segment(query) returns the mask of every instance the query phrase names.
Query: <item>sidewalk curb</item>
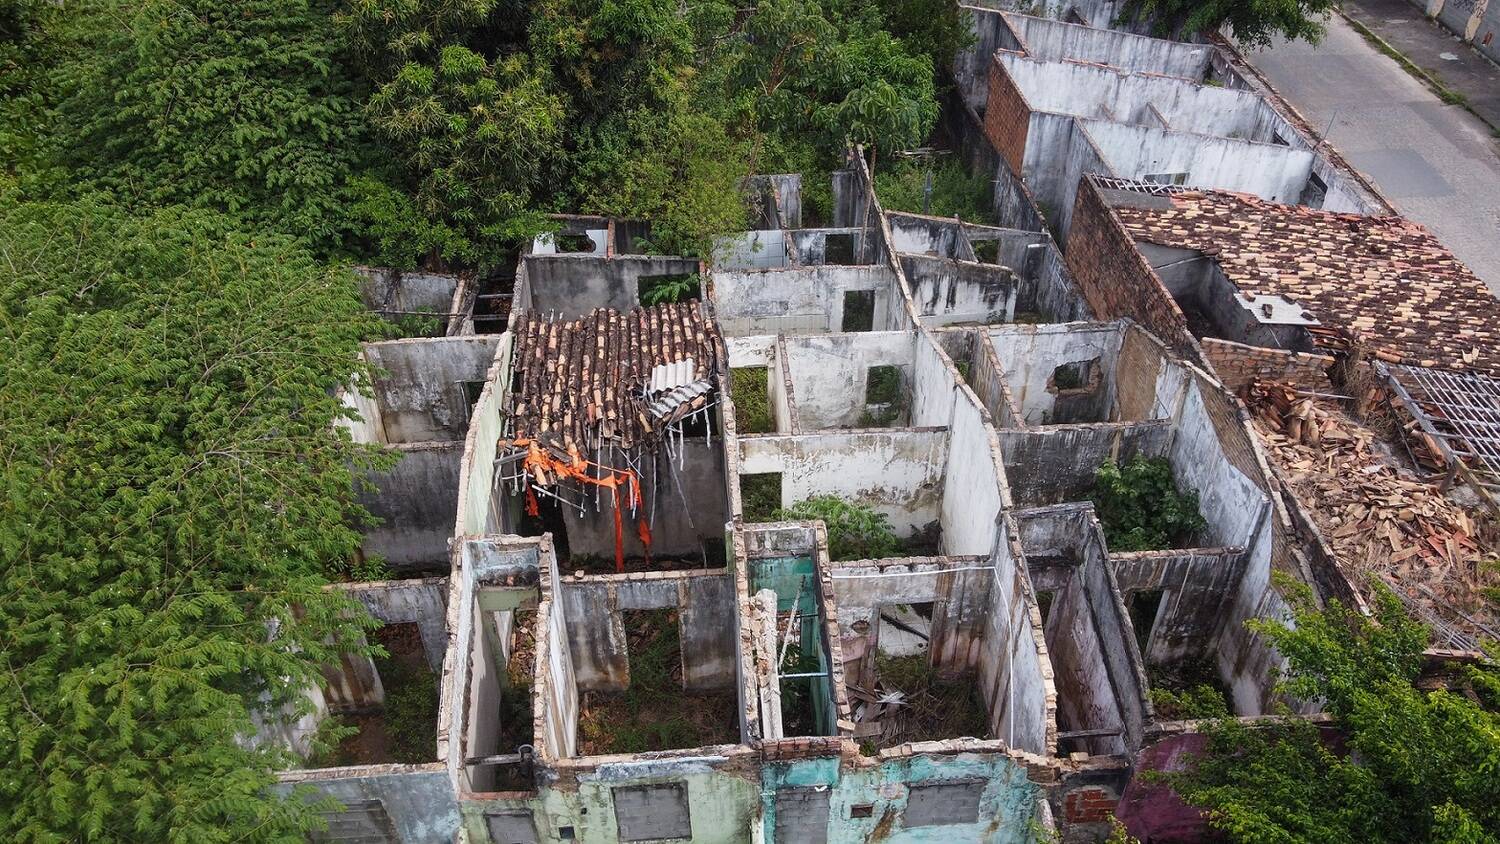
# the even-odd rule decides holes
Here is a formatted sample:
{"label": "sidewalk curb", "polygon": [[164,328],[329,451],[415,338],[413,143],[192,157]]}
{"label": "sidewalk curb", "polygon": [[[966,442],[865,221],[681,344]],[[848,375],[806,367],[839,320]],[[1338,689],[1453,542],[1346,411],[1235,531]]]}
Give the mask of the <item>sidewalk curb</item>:
{"label": "sidewalk curb", "polygon": [[1500,125],[1481,114],[1470,105],[1462,93],[1450,87],[1414,62],[1404,53],[1340,7],[1335,10],[1358,34],[1375,45],[1378,50],[1396,62],[1407,72],[1418,79],[1446,104],[1459,106],[1490,128],[1492,132],[1500,136]]}

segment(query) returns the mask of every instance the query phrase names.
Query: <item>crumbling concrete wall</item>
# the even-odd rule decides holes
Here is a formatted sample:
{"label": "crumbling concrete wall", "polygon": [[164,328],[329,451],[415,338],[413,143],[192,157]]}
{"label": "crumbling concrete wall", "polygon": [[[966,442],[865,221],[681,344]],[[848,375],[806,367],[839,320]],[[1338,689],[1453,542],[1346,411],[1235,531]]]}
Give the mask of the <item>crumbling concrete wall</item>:
{"label": "crumbling concrete wall", "polygon": [[1005,267],[975,262],[902,254],[901,262],[924,325],[935,326],[962,324],[991,324],[1009,322],[1014,316],[1020,283],[1016,275]]}
{"label": "crumbling concrete wall", "polygon": [[855,227],[790,230],[785,232],[792,245],[791,251],[795,264],[801,266],[831,265],[842,266],[865,265],[873,262],[877,235],[872,229]]}
{"label": "crumbling concrete wall", "polygon": [[1110,459],[1123,463],[1138,455],[1150,458],[1165,456],[1173,439],[1171,421],[1157,421],[1050,427],[1045,429],[1000,430],[998,436],[1012,495],[1017,506],[1040,506],[1088,499],[1099,466]]}
{"label": "crumbling concrete wall", "polygon": [[363,353],[375,371],[374,393],[380,407],[385,443],[401,443],[462,440],[468,426],[470,415],[468,384],[477,385],[484,381],[500,341],[494,335],[400,340],[366,344]]}
{"label": "crumbling concrete wall", "polygon": [[868,291],[874,296],[871,330],[891,330],[904,328],[904,313],[896,287],[895,274],[886,265],[852,266],[826,265],[763,271],[723,270],[713,272],[713,296],[715,313],[725,336],[780,333],[787,334],[811,334],[844,331],[845,295],[852,292]]}
{"label": "crumbling concrete wall", "polygon": [[1026,569],[1014,517],[1002,516],[991,558],[994,580],[979,661],[980,687],[992,716],[991,735],[1005,742],[1008,747],[1049,756],[1055,748],[1057,694],[1042,627],[1042,620]]}
{"label": "crumbling concrete wall", "polygon": [[903,394],[909,393],[912,383],[912,348],[915,337],[911,332],[864,332],[788,338],[781,342],[781,348],[797,399],[795,411],[797,430],[804,432],[859,427],[868,407],[867,390],[871,367],[893,366],[900,370]]}
{"label": "crumbling concrete wall", "polygon": [[446,605],[449,581],[447,577],[431,577],[419,579],[339,584],[339,590],[359,601],[370,615],[386,624],[413,623],[417,625],[427,660],[434,673],[441,670],[448,642],[446,631]]}
{"label": "crumbling concrete wall", "polygon": [[343,407],[354,415],[354,418],[341,418],[335,421],[335,425],[348,431],[353,441],[359,443],[385,443],[384,427],[381,418],[379,404],[374,395],[368,379],[361,375],[354,384],[339,385],[336,393]]}
{"label": "crumbling concrete wall", "polygon": [[864,666],[855,674],[869,678],[878,649],[881,608],[920,603],[933,603],[928,655],[932,665],[945,674],[961,674],[977,667],[987,618],[993,574],[985,557],[940,557],[834,563],[830,571],[842,638],[840,644],[846,665],[857,660]]}
{"label": "crumbling concrete wall", "polygon": [[368,480],[372,487],[360,490],[356,500],[379,522],[365,530],[361,549],[367,557],[381,557],[393,568],[427,568],[446,570],[448,566],[448,541],[454,534],[454,501],[457,495],[463,447],[461,442],[405,444],[392,446],[400,455],[400,461],[391,469],[371,475]]}
{"label": "crumbling concrete wall", "polygon": [[943,471],[946,464],[947,431],[929,428],[785,435],[741,436],[740,474],[781,473],[782,507],[790,506],[815,495],[832,495],[868,504],[886,515],[897,535],[910,535],[938,518],[943,489]]}
{"label": "crumbling concrete wall", "polygon": [[404,317],[428,314],[438,316],[441,326],[446,327],[451,314],[455,313],[456,295],[461,285],[461,278],[455,275],[405,271],[391,268],[355,267],[361,279],[359,289],[361,299],[365,306],[393,321],[399,321]]}
{"label": "crumbling concrete wall", "polygon": [[[987,334],[1003,370],[1003,376],[1027,424],[1031,426],[1111,421],[1116,403],[1115,370],[1122,341],[1122,329],[1120,325],[1076,323],[1067,325],[1020,325],[995,328]],[[1081,385],[1073,387],[1056,383],[1056,370],[1067,365],[1082,365]]]}
{"label": "crumbling concrete wall", "polygon": [[1091,20],[1089,26],[1015,13],[1006,13],[1005,18],[1023,45],[1024,52],[1034,58],[1047,61],[1069,60],[1108,65],[1128,71],[1177,77],[1193,81],[1202,81],[1210,76],[1215,49],[1210,45],[1199,43],[1185,43],[1109,29],[1109,19]]}
{"label": "crumbling concrete wall", "polygon": [[1023,510],[1016,514],[1032,582],[1037,591],[1054,593],[1044,626],[1058,694],[1059,732],[1118,730],[1115,734],[1083,737],[1074,741],[1094,754],[1117,753],[1139,747],[1150,708],[1147,698],[1144,670],[1120,591],[1106,562],[1104,536],[1089,504]]}
{"label": "crumbling concrete wall", "polygon": [[621,613],[628,610],[677,608],[684,683],[689,690],[730,687],[735,683],[735,624],[727,622],[735,613],[733,580],[726,572],[687,572],[651,572],[634,574],[562,578],[556,600],[567,623],[567,639],[575,681],[579,690],[624,690],[630,685],[628,643]]}
{"label": "crumbling concrete wall", "polygon": [[[1113,173],[1122,178],[1139,179],[1156,176],[1158,181],[1170,181],[1166,177],[1181,174],[1181,184],[1255,194],[1272,202],[1297,204],[1307,184],[1315,155],[1310,151],[1272,143],[1227,138],[1100,120],[1079,120],[1080,124],[1106,158]],[[1074,197],[1070,191],[1061,201],[1062,206],[1071,207]]]}
{"label": "crumbling concrete wall", "polygon": [[972,249],[962,235],[957,219],[935,217],[914,213],[917,209],[908,209],[907,212],[887,212],[886,219],[892,232],[892,246],[897,254],[905,254],[972,261],[976,259]]}
{"label": "crumbling concrete wall", "polygon": [[1151,630],[1138,632],[1147,642],[1142,658],[1150,665],[1169,665],[1208,659],[1213,656],[1217,635],[1239,587],[1246,555],[1240,549],[1192,549],[1111,554],[1110,562],[1123,597],[1128,601],[1133,592],[1161,590],[1162,596]]}
{"label": "crumbling concrete wall", "polygon": [[608,257],[561,255],[526,255],[522,260],[524,275],[518,275],[518,284],[525,283],[530,308],[565,319],[576,319],[597,308],[612,308],[624,312],[641,305],[640,290],[643,278],[658,276],[693,275],[699,272],[698,259],[670,256],[616,255]]}
{"label": "crumbling concrete wall", "polygon": [[717,238],[714,245],[714,266],[719,269],[737,270],[784,268],[792,264],[792,256],[786,233],[779,229],[749,231]]}

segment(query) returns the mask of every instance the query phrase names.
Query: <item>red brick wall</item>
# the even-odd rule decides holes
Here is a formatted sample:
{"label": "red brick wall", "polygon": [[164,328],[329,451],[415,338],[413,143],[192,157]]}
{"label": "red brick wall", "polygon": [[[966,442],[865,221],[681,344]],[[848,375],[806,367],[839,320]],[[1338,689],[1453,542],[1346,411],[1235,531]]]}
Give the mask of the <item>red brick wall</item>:
{"label": "red brick wall", "polygon": [[1066,264],[1083,296],[1099,320],[1130,317],[1189,360],[1199,360],[1201,355],[1188,332],[1184,316],[1161,281],[1135,248],[1133,240],[1110,211],[1095,185],[1086,178],[1078,189],[1065,251]]}
{"label": "red brick wall", "polygon": [[1257,378],[1290,383],[1302,389],[1325,392],[1332,391],[1327,372],[1335,360],[1330,356],[1251,346],[1223,340],[1205,338],[1199,342],[1206,358],[1213,367],[1221,381],[1232,391],[1237,393],[1244,385]]}
{"label": "red brick wall", "polygon": [[989,67],[988,80],[988,98],[983,120],[985,134],[993,146],[1009,164],[1012,173],[1021,174],[1031,111],[1022,94],[1002,66],[992,60]]}
{"label": "red brick wall", "polygon": [[1113,816],[1119,798],[1106,788],[1094,787],[1078,788],[1064,795],[1063,806],[1064,821],[1068,824],[1079,824],[1108,822]]}

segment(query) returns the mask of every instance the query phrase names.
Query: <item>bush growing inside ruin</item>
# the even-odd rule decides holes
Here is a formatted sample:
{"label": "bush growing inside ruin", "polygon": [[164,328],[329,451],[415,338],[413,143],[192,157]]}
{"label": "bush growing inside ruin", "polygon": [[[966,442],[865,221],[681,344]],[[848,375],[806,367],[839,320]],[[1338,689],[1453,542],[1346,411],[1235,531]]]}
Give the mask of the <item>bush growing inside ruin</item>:
{"label": "bush growing inside ruin", "polygon": [[1164,458],[1147,458],[1138,455],[1122,466],[1110,460],[1098,469],[1094,488],[1090,496],[1110,549],[1114,551],[1140,551],[1172,548],[1201,532],[1207,524],[1199,512],[1197,491],[1179,492],[1174,482],[1170,463]]}
{"label": "bush growing inside ruin", "polygon": [[822,520],[826,526],[830,558],[835,561],[889,558],[901,553],[901,542],[896,536],[885,515],[874,510],[870,505],[827,495],[811,497],[788,508],[778,510],[774,515],[774,520]]}
{"label": "bush growing inside ruin", "polygon": [[1467,669],[1468,689],[1424,691],[1412,686],[1421,669],[1429,630],[1409,617],[1396,594],[1377,585],[1372,620],[1333,601],[1319,610],[1308,587],[1279,576],[1279,587],[1292,605],[1292,621],[1258,620],[1248,624],[1289,661],[1280,689],[1296,700],[1319,701],[1336,722],[1337,737],[1300,718],[1253,729],[1229,718],[1209,726],[1207,750],[1196,758],[1194,771],[1162,775],[1188,803],[1205,808],[1209,824],[1235,842],[1492,842],[1500,838],[1500,680],[1492,665]]}

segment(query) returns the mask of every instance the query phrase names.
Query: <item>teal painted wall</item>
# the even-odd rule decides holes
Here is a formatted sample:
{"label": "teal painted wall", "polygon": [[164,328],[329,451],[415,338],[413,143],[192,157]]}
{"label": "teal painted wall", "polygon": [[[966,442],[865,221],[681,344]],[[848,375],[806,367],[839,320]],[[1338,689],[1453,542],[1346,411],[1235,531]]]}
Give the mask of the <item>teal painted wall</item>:
{"label": "teal painted wall", "polygon": [[[886,814],[893,814],[893,821],[881,844],[956,844],[961,841],[988,844],[1019,844],[1032,841],[1034,805],[1042,787],[1028,780],[1025,766],[1001,754],[961,754],[948,756],[922,756],[885,762],[866,768],[841,767],[837,758],[802,760],[786,763],[768,763],[763,770],[762,803],[766,843],[776,840],[775,794],[782,787],[829,786],[829,844],[862,844],[870,839]],[[979,822],[903,828],[902,821],[908,795],[907,784],[972,779],[987,780],[979,802]],[[870,818],[849,818],[851,805],[873,804]]]}

